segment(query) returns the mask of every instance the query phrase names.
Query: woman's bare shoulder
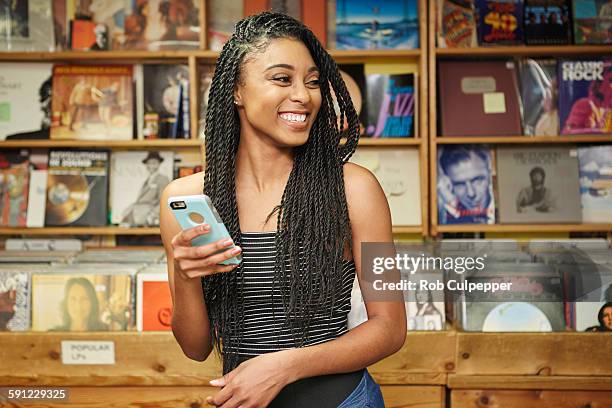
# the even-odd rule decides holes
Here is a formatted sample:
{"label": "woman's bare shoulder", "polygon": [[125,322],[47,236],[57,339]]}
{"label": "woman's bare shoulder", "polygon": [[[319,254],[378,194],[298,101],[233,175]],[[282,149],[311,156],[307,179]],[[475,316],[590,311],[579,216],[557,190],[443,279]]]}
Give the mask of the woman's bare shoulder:
{"label": "woman's bare shoulder", "polygon": [[204,172],[199,172],[192,175],[182,177],[174,180],[169,183],[166,187],[163,194],[167,196],[203,194],[204,178]]}

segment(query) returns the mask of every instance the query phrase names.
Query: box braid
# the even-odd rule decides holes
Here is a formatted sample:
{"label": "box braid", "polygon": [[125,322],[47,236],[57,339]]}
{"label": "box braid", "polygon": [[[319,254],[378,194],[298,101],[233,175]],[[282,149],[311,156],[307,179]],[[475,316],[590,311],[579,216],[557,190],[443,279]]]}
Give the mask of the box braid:
{"label": "box braid", "polygon": [[[238,113],[233,103],[235,85],[242,82],[241,70],[246,60],[255,53],[264,51],[272,39],[287,38],[302,41],[310,52],[320,72],[321,107],[310,131],[308,141],[294,150],[294,163],[280,203],[267,218],[277,213],[276,255],[273,285],[280,284],[283,306],[297,347],[302,346],[308,337],[308,327],[315,314],[331,313],[342,279],[343,250],[346,243],[350,243],[351,235],[343,177],[343,165],[355,151],[359,135],[358,117],[336,64],[311,31],[300,22],[284,14],[265,12],[242,19],[236,24],[234,33],[221,51],[212,80],[206,117],[205,134],[206,165],[205,170],[204,191],[212,200],[236,244],[241,244],[235,185],[235,159],[240,137],[240,126]],[[201,280],[211,323],[210,335],[215,349],[222,357],[224,374],[234,369],[238,363],[236,353],[222,353],[225,347],[237,348],[242,338],[244,305],[241,297],[242,279],[242,264],[234,272],[210,275]],[[346,143],[340,146],[340,126],[346,117],[349,126]],[[330,84],[336,96],[340,112],[340,119],[336,115],[330,90]],[[287,277],[286,266],[291,269]],[[315,288],[320,295],[315,297]]]}

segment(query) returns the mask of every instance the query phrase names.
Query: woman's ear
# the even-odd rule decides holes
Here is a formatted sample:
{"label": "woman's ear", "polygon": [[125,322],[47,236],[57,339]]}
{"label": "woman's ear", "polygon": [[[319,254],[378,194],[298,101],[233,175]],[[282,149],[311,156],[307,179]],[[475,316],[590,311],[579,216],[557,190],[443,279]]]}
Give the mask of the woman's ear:
{"label": "woman's ear", "polygon": [[242,106],[242,102],[241,98],[240,89],[238,88],[236,88],[233,93],[234,103],[237,106]]}

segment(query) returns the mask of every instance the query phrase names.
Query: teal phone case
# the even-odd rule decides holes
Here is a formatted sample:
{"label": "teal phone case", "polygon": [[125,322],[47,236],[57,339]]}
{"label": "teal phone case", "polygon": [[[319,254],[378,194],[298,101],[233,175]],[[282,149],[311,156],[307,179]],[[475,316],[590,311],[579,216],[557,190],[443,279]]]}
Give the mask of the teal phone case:
{"label": "teal phone case", "polygon": [[[206,245],[224,238],[231,238],[229,233],[226,227],[223,223],[210,198],[203,194],[199,195],[176,196],[168,198],[168,206],[174,215],[182,229],[187,229],[195,227],[201,224],[206,223],[210,225],[211,229],[209,233],[194,238],[191,242],[191,246],[199,246]],[[222,265],[238,264],[243,260],[239,253],[238,255],[221,262]],[[223,252],[235,246],[233,245],[217,252]]]}

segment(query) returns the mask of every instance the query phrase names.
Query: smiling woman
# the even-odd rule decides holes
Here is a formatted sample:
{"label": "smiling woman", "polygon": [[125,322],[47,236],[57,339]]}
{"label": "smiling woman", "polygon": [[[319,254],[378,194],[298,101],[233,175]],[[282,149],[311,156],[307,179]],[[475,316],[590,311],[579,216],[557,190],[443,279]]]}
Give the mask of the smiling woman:
{"label": "smiling woman", "polygon": [[[381,391],[365,367],[399,350],[406,336],[404,298],[387,302],[365,302],[369,320],[349,332],[347,326],[351,289],[356,275],[363,288],[366,284],[361,272],[361,242],[392,242],[390,211],[383,191],[372,173],[347,161],[356,149],[359,132],[358,118],[336,64],[309,29],[295,19],[282,14],[264,13],[241,20],[220,54],[211,85],[205,126],[206,171],[170,182],[161,199],[161,232],[168,259],[169,280],[173,302],[172,331],[186,355],[202,362],[215,349],[222,358],[224,376],[211,384],[222,388],[207,401],[218,407],[384,407]],[[193,248],[191,240],[210,231],[207,224],[182,231],[165,204],[170,196],[200,194],[209,195],[232,238]],[[242,264],[227,266],[219,263],[235,255],[242,250]],[[347,141],[341,145],[338,124],[346,122]],[[332,89],[341,117],[336,118]],[[237,249],[225,249],[234,243]]]}

